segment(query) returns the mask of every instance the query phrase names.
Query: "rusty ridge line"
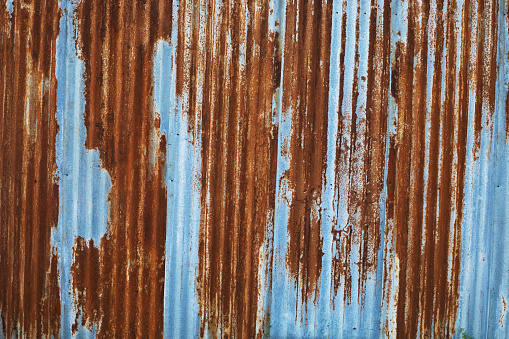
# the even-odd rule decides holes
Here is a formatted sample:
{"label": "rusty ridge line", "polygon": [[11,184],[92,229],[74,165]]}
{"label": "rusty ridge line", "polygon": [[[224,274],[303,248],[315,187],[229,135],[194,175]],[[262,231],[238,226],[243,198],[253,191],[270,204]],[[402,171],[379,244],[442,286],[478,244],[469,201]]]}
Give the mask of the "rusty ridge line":
{"label": "rusty ridge line", "polygon": [[[408,1],[407,36],[391,39],[391,1],[370,1],[368,56],[360,55],[361,2],[355,1],[356,11],[347,12],[347,1],[342,1],[340,14],[338,124],[335,163],[327,163],[328,102],[333,1],[287,1],[285,11],[285,30],[269,28],[271,12],[268,1],[226,1],[218,8],[215,0],[181,1],[177,10],[176,85],[193,141],[201,137],[201,215],[199,237],[198,295],[201,337],[207,328],[214,337],[260,337],[267,331],[271,316],[260,297],[265,280],[271,289],[273,236],[278,156],[288,156],[291,165],[283,175],[290,191],[287,238],[286,266],[298,293],[297,303],[315,302],[320,293],[329,293],[334,300],[342,286],[345,305],[355,298],[363,305],[367,282],[377,270],[396,268],[376,266],[380,247],[380,200],[386,197],[386,232],[394,234],[400,274],[396,282],[385,273],[383,285],[387,291],[395,283],[398,293],[395,330],[398,337],[453,335],[457,308],[468,127],[473,125],[474,159],[478,158],[483,128],[494,116],[499,1],[466,0],[460,9],[455,1],[436,0],[435,12],[426,1]],[[166,138],[160,131],[160,118],[153,108],[153,54],[157,40],[170,40],[173,8],[171,1],[81,0],[74,13],[77,44],[84,64],[86,148],[99,150],[102,165],[110,175],[108,230],[98,244],[79,237],[75,239],[72,265],[73,297],[78,311],[71,330],[100,324],[97,337],[163,337],[163,321],[165,249],[167,201],[165,184]],[[55,57],[61,12],[56,1],[15,1],[11,15],[3,2],[0,19],[2,46],[1,50],[0,141],[3,155],[0,165],[0,303],[3,334],[29,337],[60,336],[60,297],[58,255],[51,245],[50,234],[58,219],[58,184],[56,180],[55,142],[57,133]],[[331,183],[336,203],[332,229],[326,229],[322,220],[322,189]],[[289,148],[278,154],[278,109],[292,117]],[[332,251],[331,277],[321,275],[323,251]],[[389,101],[396,103],[395,132],[388,133]],[[347,33],[356,36],[352,61],[347,56]],[[323,247],[323,233],[332,231],[333,249]],[[331,279],[331,291],[319,291],[320,279]],[[326,166],[334,166],[333,183],[325,182]],[[360,60],[367,60],[368,76],[359,76]],[[340,210],[348,213],[347,225],[338,225]],[[346,66],[353,69],[352,85],[345,77]],[[462,19],[461,37],[455,24],[458,14]],[[432,77],[427,78],[430,57],[433,62]],[[360,280],[351,281],[354,264]],[[361,91],[366,91],[366,105],[360,104]],[[282,108],[272,104],[281,94]],[[509,103],[506,98],[506,118],[509,122]],[[469,122],[468,105],[475,110]],[[359,294],[351,295],[354,282]]]}
{"label": "rusty ridge line", "polygon": [[283,80],[283,112],[292,111],[292,132],[289,152],[290,160],[290,168],[282,175],[289,180],[292,193],[288,224],[288,239],[287,264],[303,302],[316,296],[322,264],[321,207],[322,182],[326,167],[326,154],[328,119],[327,111],[328,103],[330,50],[331,46],[332,2],[319,1],[313,2],[300,1],[288,5],[286,11],[286,23]]}

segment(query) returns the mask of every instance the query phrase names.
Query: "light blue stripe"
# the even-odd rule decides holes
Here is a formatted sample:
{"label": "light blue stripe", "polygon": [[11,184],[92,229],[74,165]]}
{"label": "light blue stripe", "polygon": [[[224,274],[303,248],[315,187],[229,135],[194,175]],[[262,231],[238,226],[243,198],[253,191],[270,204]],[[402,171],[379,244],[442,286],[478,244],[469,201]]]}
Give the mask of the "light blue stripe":
{"label": "light blue stripe", "polygon": [[[85,149],[86,130],[83,118],[85,105],[84,90],[84,63],[78,58],[76,48],[76,40],[73,20],[74,6],[73,1],[62,1],[61,6],[63,14],[60,20],[60,32],[57,40],[56,73],[58,83],[57,92],[57,120],[59,125],[56,146],[59,186],[59,211],[58,226],[52,233],[52,244],[56,247],[59,254],[59,258],[61,293],[61,335],[68,338],[71,334],[71,327],[75,320],[76,310],[72,301],[72,276],[70,271],[72,264],[74,239],[79,236],[85,238],[86,241],[93,240],[96,247],[100,247],[100,240],[107,228],[108,212],[107,197],[111,182],[110,177],[106,170],[102,169],[98,151]],[[82,329],[78,325],[78,334]]]}

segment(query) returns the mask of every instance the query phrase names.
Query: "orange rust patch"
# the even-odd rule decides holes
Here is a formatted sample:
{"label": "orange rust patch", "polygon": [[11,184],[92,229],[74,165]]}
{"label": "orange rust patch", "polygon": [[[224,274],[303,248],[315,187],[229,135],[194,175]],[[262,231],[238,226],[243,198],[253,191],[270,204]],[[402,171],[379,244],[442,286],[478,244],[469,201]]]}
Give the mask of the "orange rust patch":
{"label": "orange rust patch", "polygon": [[502,313],[498,321],[498,322],[502,328],[503,326],[503,319],[505,315],[507,307],[507,304],[503,295],[501,295],[501,299]]}
{"label": "orange rust patch", "polygon": [[56,40],[59,30],[60,11],[57,0],[51,1],[14,1],[12,15],[8,11],[4,1],[0,8],[0,35],[2,47],[0,51],[0,75],[2,91],[0,95],[0,148],[2,152],[0,166],[0,305],[3,334],[9,338],[14,334],[24,337],[60,336],[60,297],[58,256],[51,247],[51,228],[57,226],[58,212],[58,185],[54,176],[56,171],[55,145],[58,126],[55,115],[57,81],[55,73]]}
{"label": "orange rust patch", "polygon": [[[80,262],[75,262],[73,268],[73,279],[79,284],[74,286],[78,304],[86,316],[86,321],[96,321],[102,316],[98,337],[162,337],[163,323],[164,262],[166,225],[166,189],[164,183],[164,172],[166,148],[165,136],[159,132],[159,125],[152,103],[153,80],[152,73],[154,46],[158,39],[169,39],[171,28],[171,1],[153,1],[83,0],[76,9],[76,25],[78,36],[78,44],[85,67],[85,123],[87,134],[85,145],[88,149],[98,149],[103,167],[111,174],[112,186],[109,192],[109,229],[101,239],[99,255],[99,273],[94,266],[87,266],[97,278],[97,287],[101,292],[99,300],[80,298],[81,288],[88,290],[89,284],[81,279]],[[84,256],[78,252],[84,246],[77,239],[78,260]],[[97,253],[89,247],[87,253]]]}

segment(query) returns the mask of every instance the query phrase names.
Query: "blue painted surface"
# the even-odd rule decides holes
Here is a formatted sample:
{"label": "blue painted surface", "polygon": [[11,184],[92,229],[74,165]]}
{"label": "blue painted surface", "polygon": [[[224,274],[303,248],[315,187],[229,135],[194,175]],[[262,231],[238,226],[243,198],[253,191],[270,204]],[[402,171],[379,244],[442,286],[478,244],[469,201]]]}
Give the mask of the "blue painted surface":
{"label": "blue painted surface", "polygon": [[13,8],[13,0],[6,0],[6,4],[9,14],[12,14]]}
{"label": "blue painted surface", "polygon": [[[76,237],[82,237],[87,241],[93,241],[97,247],[100,243],[100,239],[107,230],[108,212],[107,196],[112,183],[106,170],[102,169],[98,151],[85,149],[86,130],[84,123],[84,110],[85,106],[84,89],[84,64],[78,56],[73,18],[74,2],[64,0],[60,3],[63,13],[60,23],[60,32],[57,42],[56,68],[57,82],[57,119],[59,126],[56,145],[59,187],[59,215],[57,228],[52,231],[52,243],[57,249],[59,256],[59,262],[61,281],[61,337],[71,337],[71,325],[75,322],[76,310],[72,298],[72,281],[71,268],[73,257],[73,246]],[[77,335],[81,336],[83,331],[95,336],[95,331],[90,332],[85,328],[79,327]]]}

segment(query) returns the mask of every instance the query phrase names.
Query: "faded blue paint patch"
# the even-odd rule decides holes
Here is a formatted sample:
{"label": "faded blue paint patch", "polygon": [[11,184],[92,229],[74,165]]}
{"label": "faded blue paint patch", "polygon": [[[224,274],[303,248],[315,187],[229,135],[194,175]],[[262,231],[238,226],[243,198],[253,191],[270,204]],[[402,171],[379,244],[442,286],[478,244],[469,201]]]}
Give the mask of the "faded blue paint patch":
{"label": "faded blue paint patch", "polygon": [[[64,228],[75,228],[75,236],[80,236],[88,240],[93,239],[95,244],[99,244],[101,238],[107,230],[108,212],[107,195],[111,185],[111,180],[107,171],[102,168],[98,150],[85,149],[86,129],[84,123],[84,110],[85,106],[84,89],[84,63],[79,59],[76,47],[76,38],[73,33],[74,5],[70,0],[64,9],[63,24],[65,31],[65,39],[60,35],[63,46],[58,48],[57,57],[59,61],[57,68],[57,79],[60,80],[57,95],[57,117],[60,128],[57,137],[57,159],[61,200],[62,204]],[[62,57],[59,53],[65,53]]]}
{"label": "faded blue paint patch", "polygon": [[509,293],[509,252],[507,246],[509,239],[508,223],[509,217],[509,185],[507,173],[509,162],[509,153],[506,135],[505,101],[507,97],[509,75],[508,74],[509,67],[507,58],[509,43],[507,31],[508,27],[506,6],[501,5],[498,15],[497,79],[495,97],[495,108],[492,118],[483,104],[483,129],[481,133],[481,144],[476,158],[473,151],[474,135],[473,127],[475,95],[471,89],[470,96],[467,159],[467,175],[465,183],[465,200],[464,207],[465,215],[463,219],[460,287],[458,305],[458,317],[455,328],[458,333],[463,328],[466,333],[474,337],[509,338],[507,301]]}
{"label": "faded blue paint patch", "polygon": [[6,6],[9,12],[9,15],[11,15],[13,11],[13,0],[7,0],[6,2]]}
{"label": "faded blue paint patch", "polygon": [[[493,177],[493,124],[484,124],[481,133],[481,140],[479,150],[475,153],[474,140],[475,89],[470,89],[469,98],[469,120],[467,142],[467,159],[466,164],[464,218],[462,228],[462,246],[458,318],[457,327],[466,329],[467,333],[474,337],[481,337],[487,333],[489,306],[489,299],[490,283],[489,279],[490,265],[490,259],[492,248],[492,221],[493,189],[491,184]],[[482,118],[483,122],[487,121],[487,109],[483,104]],[[474,14],[477,9],[473,8]]]}
{"label": "faded blue paint patch", "polygon": [[153,67],[154,87],[154,106],[161,119],[160,131],[166,136],[167,146],[165,183],[167,188],[167,218],[165,262],[164,309],[164,338],[198,337],[200,323],[196,281],[199,263],[198,254],[200,215],[200,191],[199,187],[201,164],[201,139],[199,128],[195,128],[194,144],[193,148],[193,136],[189,134],[188,118],[183,112],[183,106],[190,98],[179,98],[176,93],[176,47],[178,23],[177,19],[178,3],[173,1],[173,27],[171,39],[172,45],[165,41],[157,41]]}
{"label": "faded blue paint patch", "polygon": [[509,311],[508,307],[509,295],[509,246],[509,230],[508,226],[509,214],[509,179],[508,175],[509,165],[509,148],[506,131],[508,130],[506,124],[505,107],[508,93],[509,77],[509,61],[507,57],[509,53],[509,36],[508,32],[509,26],[507,19],[507,6],[500,6],[498,20],[498,74],[496,90],[494,123],[495,145],[493,152],[493,186],[494,190],[493,215],[493,223],[491,227],[493,233],[492,246],[492,254],[490,260],[490,272],[489,283],[490,287],[489,312],[485,318],[488,323],[487,338],[509,338]]}
{"label": "faded blue paint patch", "polygon": [[[291,112],[282,112],[282,92],[288,84],[284,83],[284,77],[281,77],[280,86],[276,93],[276,112],[279,123],[278,146],[277,155],[278,153],[276,176],[277,180],[276,185],[276,198],[274,224],[274,235],[273,246],[274,250],[272,276],[272,287],[270,321],[270,336],[284,338],[289,336],[289,331],[298,329],[291,324],[295,321],[295,316],[290,313],[291,308],[295,306],[295,290],[290,291],[288,286],[294,286],[289,273],[285,266],[286,262],[287,240],[287,226],[289,215],[289,207],[291,203],[292,196],[288,180],[285,175],[290,166],[290,160],[284,149],[289,149],[291,133]],[[275,5],[275,14],[279,19],[279,25],[281,32],[286,32],[286,18],[285,14],[286,6],[286,1],[279,1],[279,7]],[[280,46],[282,53],[281,70],[284,70],[285,64],[285,34],[280,35]],[[294,293],[293,302],[290,298],[290,292]]]}
{"label": "faded blue paint patch", "polygon": [[507,8],[505,4],[499,8],[498,19],[498,53],[497,57],[498,63],[494,119],[493,124],[494,144],[491,158],[493,167],[492,192],[493,199],[492,208],[492,222],[486,226],[492,231],[491,254],[489,263],[490,267],[488,312],[484,321],[488,323],[487,332],[487,337],[494,338],[509,338],[509,311],[507,305],[509,298],[509,249],[507,245],[509,241],[509,230],[508,226],[509,214],[509,179],[507,174],[509,169],[509,152],[506,131],[506,102],[508,93],[509,75],[509,61],[507,57],[509,53],[509,41],[507,15]]}
{"label": "faded blue paint patch", "polygon": [[329,78],[327,153],[327,164],[325,176],[325,181],[322,188],[322,224],[323,246],[322,267],[318,302],[316,334],[317,337],[328,337],[332,327],[337,326],[333,322],[329,311],[333,305],[333,283],[331,277],[332,273],[333,247],[333,236],[332,232],[334,228],[336,217],[335,191],[336,173],[336,166],[335,166],[338,124],[340,76],[341,27],[342,21],[343,3],[334,1],[333,5],[331,33],[331,48]]}
{"label": "faded blue paint patch", "polygon": [[[73,247],[75,238],[79,236],[88,241],[92,239],[95,245],[99,246],[101,238],[107,230],[108,212],[107,197],[111,184],[110,177],[106,170],[102,169],[98,151],[85,149],[86,130],[83,117],[85,104],[84,91],[84,63],[79,59],[76,47],[76,40],[73,23],[74,3],[70,1],[62,1],[61,6],[63,13],[60,23],[60,31],[57,43],[57,51],[56,74],[58,83],[57,92],[57,112],[56,116],[59,126],[59,132],[57,136],[56,146],[59,186],[59,208],[58,227],[52,231],[52,244],[58,248],[61,290],[61,336],[66,337],[71,337],[71,327],[75,320],[76,312],[72,298],[72,281],[71,268],[73,260]],[[82,329],[78,328],[78,336]]]}

